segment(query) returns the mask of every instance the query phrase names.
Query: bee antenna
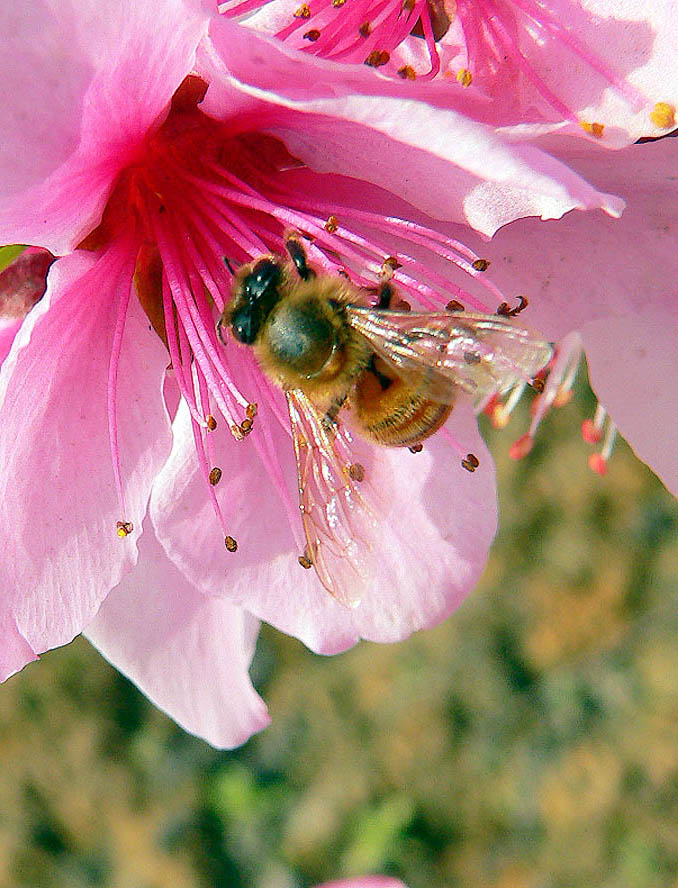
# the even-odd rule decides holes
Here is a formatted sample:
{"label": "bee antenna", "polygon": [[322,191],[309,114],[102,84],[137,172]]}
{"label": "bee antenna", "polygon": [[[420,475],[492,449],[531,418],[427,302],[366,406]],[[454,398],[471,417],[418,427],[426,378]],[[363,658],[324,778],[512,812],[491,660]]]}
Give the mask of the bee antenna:
{"label": "bee antenna", "polygon": [[223,256],[223,260],[228,270],[232,276],[235,276],[235,273],[231,264],[230,260],[225,256]]}
{"label": "bee antenna", "polygon": [[228,345],[223,335],[223,316],[220,316],[216,324],[216,332],[219,340],[224,346]]}

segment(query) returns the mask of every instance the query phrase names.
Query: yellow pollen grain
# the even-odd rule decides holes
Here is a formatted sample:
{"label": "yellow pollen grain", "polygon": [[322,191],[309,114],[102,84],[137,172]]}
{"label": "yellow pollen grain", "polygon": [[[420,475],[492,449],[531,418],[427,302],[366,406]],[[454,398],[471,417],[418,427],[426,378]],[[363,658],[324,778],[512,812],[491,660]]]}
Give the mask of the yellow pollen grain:
{"label": "yellow pollen grain", "polygon": [[470,86],[473,80],[472,73],[468,69],[462,68],[456,73],[456,78],[462,87],[466,88]]}
{"label": "yellow pollen grain", "polygon": [[116,524],[116,531],[119,538],[123,539],[133,532],[133,524],[130,522],[118,521]]}
{"label": "yellow pollen grain", "polygon": [[304,3],[294,12],[294,17],[307,19],[311,17],[311,12],[310,8],[308,4]]}
{"label": "yellow pollen grain", "polygon": [[592,135],[596,138],[602,138],[604,133],[604,125],[597,122],[580,121],[580,127],[586,132]]}
{"label": "yellow pollen grain", "polygon": [[227,535],[224,540],[225,546],[228,551],[232,553],[236,552],[238,548],[238,544],[236,540],[231,536]]}
{"label": "yellow pollen grain", "polygon": [[666,129],[674,127],[676,123],[676,117],[675,119],[676,110],[674,106],[665,102],[657,102],[649,116],[652,123],[659,128]]}

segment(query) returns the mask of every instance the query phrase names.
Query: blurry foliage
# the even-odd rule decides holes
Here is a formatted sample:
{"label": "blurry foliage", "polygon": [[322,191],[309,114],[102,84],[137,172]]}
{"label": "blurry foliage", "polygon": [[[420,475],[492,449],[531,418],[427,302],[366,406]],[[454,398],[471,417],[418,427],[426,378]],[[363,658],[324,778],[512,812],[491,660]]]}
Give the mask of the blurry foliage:
{"label": "blurry foliage", "polygon": [[304,888],[321,880],[374,871],[396,874],[412,888],[667,888],[678,885],[678,601],[678,511],[672,498],[622,442],[617,446],[605,479],[590,474],[576,424],[593,410],[589,394],[582,392],[572,404],[548,417],[531,458],[518,464],[505,457],[510,437],[525,427],[525,413],[503,434],[488,431],[499,466],[501,528],[483,582],[459,612],[442,626],[393,647],[365,643],[338,658],[317,657],[293,640],[264,627],[253,669],[254,680],[270,706],[274,725],[238,751],[218,752],[178,729],[82,640],[45,656],[0,690],[0,886],[39,888],[102,886],[109,888]]}

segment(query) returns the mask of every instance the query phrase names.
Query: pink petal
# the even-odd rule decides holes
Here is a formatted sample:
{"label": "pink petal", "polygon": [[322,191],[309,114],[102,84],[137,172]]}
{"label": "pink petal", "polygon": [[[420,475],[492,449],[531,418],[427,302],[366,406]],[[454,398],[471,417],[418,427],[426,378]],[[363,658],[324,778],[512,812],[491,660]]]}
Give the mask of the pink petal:
{"label": "pink petal", "polygon": [[0,559],[0,613],[6,626],[16,624],[16,630],[37,653],[71,640],[87,624],[108,592],[137,561],[134,536],[121,541],[116,534],[116,520],[126,519],[140,529],[153,477],[167,455],[169,426],[159,392],[168,356],[137,303],[131,300],[122,349],[118,387],[118,430],[127,513],[121,516],[113,480],[106,407],[109,362],[116,312],[114,262],[78,253],[55,262],[50,271],[47,293],[26,318],[0,371],[0,519],[3,529]]}
{"label": "pink petal", "polygon": [[11,346],[18,331],[21,326],[22,319],[4,318],[0,318],[0,367],[9,353]]}
{"label": "pink petal", "polygon": [[4,612],[0,617],[0,637],[2,641],[0,648],[0,682],[19,671],[28,663],[38,659],[37,655],[19,630],[12,615]]}
{"label": "pink petal", "polygon": [[615,421],[620,432],[633,448],[639,458],[648,464],[674,495],[678,496],[678,395],[675,383],[676,368],[678,364],[678,292],[675,293],[676,305],[672,313],[608,318],[584,325],[582,331],[592,386],[601,402]]}
{"label": "pink petal", "polygon": [[96,225],[115,175],[127,164],[150,127],[167,106],[173,92],[192,67],[196,46],[206,28],[207,14],[181,0],[140,0],[132,4],[81,2],[77,0],[38,0],[30,3],[2,4],[0,15],[1,66],[0,71],[0,127],[4,136],[0,147],[0,242],[41,244],[57,254],[70,250]]}
{"label": "pink petal", "polygon": [[[318,172],[332,172],[371,182],[396,193],[435,218],[464,221],[488,236],[504,223],[528,214],[557,219],[572,208],[589,209],[598,207],[615,216],[621,212],[624,202],[595,190],[563,164],[533,146],[508,144],[487,127],[455,111],[434,108],[427,104],[402,98],[402,87],[351,66],[337,65],[300,53],[294,53],[285,46],[239,27],[223,18],[211,23],[210,40],[204,43],[199,56],[199,68],[212,83],[201,108],[217,119],[233,114],[236,107],[246,105],[245,94],[261,100],[258,112],[259,126],[283,139],[292,153]],[[308,83],[313,82],[313,99],[308,99]],[[253,104],[248,113],[257,114]]]}
{"label": "pink petal", "polygon": [[139,543],[139,560],[136,566],[108,596],[85,634],[110,662],[133,681],[158,706],[188,731],[221,748],[231,748],[242,744],[254,733],[264,728],[270,720],[263,702],[253,689],[248,673],[256,641],[258,621],[246,612],[222,599],[205,596],[187,582],[167,558],[147,525]]}
{"label": "pink petal", "polygon": [[315,888],[407,888],[402,881],[384,876],[379,876],[375,875],[343,880],[340,880],[324,883]]}
{"label": "pink petal", "polygon": [[[414,455],[406,449],[372,447],[374,466],[366,465],[366,472],[381,489],[386,511],[373,543],[372,567],[373,589],[355,609],[340,605],[322,587],[312,570],[303,570],[297,562],[304,546],[297,507],[296,474],[291,441],[261,397],[254,432],[243,442],[233,442],[227,432],[217,429],[214,446],[224,473],[216,491],[226,518],[228,532],[239,542],[236,554],[226,551],[198,472],[185,410],[180,409],[174,424],[175,440],[172,454],[154,486],[150,512],[158,537],[169,556],[192,583],[207,593],[226,596],[288,634],[296,635],[317,652],[336,653],[362,638],[385,642],[400,640],[418,629],[437,624],[459,606],[480,577],[497,524],[493,463],[479,435],[472,411],[459,404],[451,429],[456,439],[480,458],[481,468],[471,476],[460,467],[460,456],[440,433],[426,442],[423,452]],[[270,457],[261,458],[257,448],[267,440],[277,457],[289,504],[286,510],[269,477]]]}
{"label": "pink petal", "polygon": [[672,386],[666,382],[675,376],[676,330],[678,326],[678,260],[675,207],[678,203],[678,181],[675,174],[677,144],[673,138],[657,142],[633,146],[615,156],[613,164],[606,153],[571,155],[580,170],[603,187],[614,189],[628,199],[628,208],[620,220],[613,221],[602,216],[573,214],[557,222],[537,223],[532,220],[518,220],[497,233],[492,242],[480,248],[492,264],[489,272],[506,293],[523,293],[531,300],[523,320],[557,342],[574,329],[585,333],[585,346],[590,355],[593,387],[640,457],[656,471],[671,490],[677,490],[672,441],[676,424],[671,420]]}

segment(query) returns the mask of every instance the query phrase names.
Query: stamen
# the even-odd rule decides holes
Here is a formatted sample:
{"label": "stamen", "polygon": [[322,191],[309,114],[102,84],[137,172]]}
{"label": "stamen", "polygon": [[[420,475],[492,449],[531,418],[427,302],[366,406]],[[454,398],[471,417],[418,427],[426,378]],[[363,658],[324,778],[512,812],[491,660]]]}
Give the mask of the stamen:
{"label": "stamen", "polygon": [[238,548],[238,544],[236,540],[230,535],[226,535],[224,539],[225,546],[227,550],[231,553],[236,552]]}
{"label": "stamen", "polygon": [[303,569],[309,570],[312,566],[312,562],[306,553],[298,557],[298,562]]}
{"label": "stamen", "polygon": [[131,522],[121,521],[116,522],[117,536],[123,539],[129,535],[133,532],[133,525]]}
{"label": "stamen", "polygon": [[602,430],[603,425],[606,415],[606,409],[600,404],[598,404],[594,415],[594,420],[588,419],[584,420],[582,424],[582,437],[585,442],[592,444],[599,443],[602,439],[603,435]]}
{"label": "stamen", "polygon": [[467,88],[471,85],[473,79],[472,74],[467,68],[463,68],[458,71],[456,75],[456,79],[462,87]]}
{"label": "stamen", "polygon": [[213,467],[210,471],[208,476],[210,485],[215,486],[218,484],[222,477],[222,470],[218,467]]}

